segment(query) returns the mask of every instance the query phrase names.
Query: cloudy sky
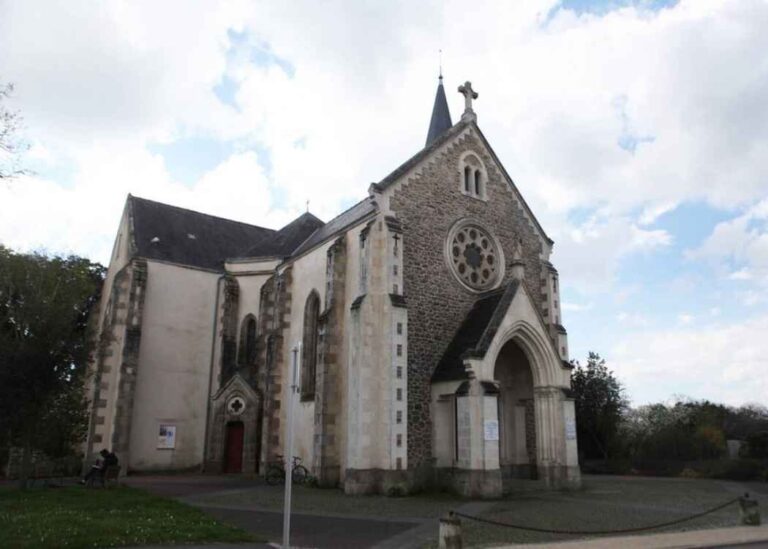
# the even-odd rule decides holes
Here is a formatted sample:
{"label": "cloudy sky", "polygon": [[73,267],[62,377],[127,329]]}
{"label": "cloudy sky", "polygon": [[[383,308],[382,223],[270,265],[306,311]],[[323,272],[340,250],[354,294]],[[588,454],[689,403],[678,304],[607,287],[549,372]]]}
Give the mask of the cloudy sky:
{"label": "cloudy sky", "polygon": [[126,194],[132,194],[269,227],[278,227],[303,211],[309,199],[311,210],[326,221],[365,195],[369,183],[380,179],[423,146],[435,90],[439,49],[443,50],[445,81],[454,120],[461,114],[462,100],[455,87],[468,78],[480,95],[476,105],[480,125],[555,244],[554,261],[562,276],[564,318],[574,357],[583,360],[590,349],[601,353],[625,384],[635,405],[682,395],[736,404],[768,401],[768,31],[768,3],[764,0],[586,0],[343,2],[42,1],[0,0],[0,81],[17,85],[11,106],[23,112],[30,149],[25,160],[36,174],[0,186],[0,242],[13,248],[73,252],[107,262]]}

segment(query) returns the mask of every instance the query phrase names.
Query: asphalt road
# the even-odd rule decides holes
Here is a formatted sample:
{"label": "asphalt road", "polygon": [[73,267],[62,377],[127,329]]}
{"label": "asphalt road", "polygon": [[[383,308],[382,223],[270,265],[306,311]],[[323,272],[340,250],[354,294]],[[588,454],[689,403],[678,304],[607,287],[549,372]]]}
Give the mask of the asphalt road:
{"label": "asphalt road", "polygon": [[[331,517],[301,514],[293,514],[291,525],[291,545],[302,547],[331,548],[368,548],[418,525],[411,522],[398,522],[370,519]],[[246,530],[265,536],[270,540],[278,542],[282,540],[282,513],[278,512],[199,507],[205,512],[224,522],[234,524]]]}

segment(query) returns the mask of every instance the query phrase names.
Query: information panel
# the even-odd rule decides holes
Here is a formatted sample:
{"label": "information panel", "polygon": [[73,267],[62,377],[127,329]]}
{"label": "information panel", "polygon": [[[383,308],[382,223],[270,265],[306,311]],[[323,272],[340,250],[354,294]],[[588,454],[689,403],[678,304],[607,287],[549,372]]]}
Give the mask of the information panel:
{"label": "information panel", "polygon": [[158,441],[157,446],[158,449],[175,449],[176,426],[169,424],[161,424],[159,427]]}
{"label": "information panel", "polygon": [[484,423],[484,439],[487,441],[499,441],[499,424],[498,420],[485,420]]}

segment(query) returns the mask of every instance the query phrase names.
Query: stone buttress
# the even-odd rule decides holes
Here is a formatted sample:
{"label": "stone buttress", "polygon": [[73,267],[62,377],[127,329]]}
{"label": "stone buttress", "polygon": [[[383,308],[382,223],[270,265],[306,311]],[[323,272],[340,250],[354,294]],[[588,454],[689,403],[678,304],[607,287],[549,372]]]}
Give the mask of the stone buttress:
{"label": "stone buttress", "polygon": [[403,258],[404,246],[402,228],[395,217],[378,214],[360,234],[360,295],[351,305],[349,328],[350,347],[349,360],[347,451],[347,466],[344,482],[345,493],[352,494],[407,490],[410,483],[408,471],[407,375],[407,309],[403,293]]}

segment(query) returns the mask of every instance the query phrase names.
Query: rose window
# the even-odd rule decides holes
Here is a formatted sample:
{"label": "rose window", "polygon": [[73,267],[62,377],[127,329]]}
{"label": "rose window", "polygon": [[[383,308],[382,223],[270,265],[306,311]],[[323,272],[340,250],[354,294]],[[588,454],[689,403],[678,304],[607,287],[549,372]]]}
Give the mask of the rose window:
{"label": "rose window", "polygon": [[450,242],[449,253],[450,262],[456,276],[469,287],[478,290],[483,290],[492,287],[498,279],[500,265],[498,248],[492,236],[485,230],[475,225],[465,225],[454,231]]}

